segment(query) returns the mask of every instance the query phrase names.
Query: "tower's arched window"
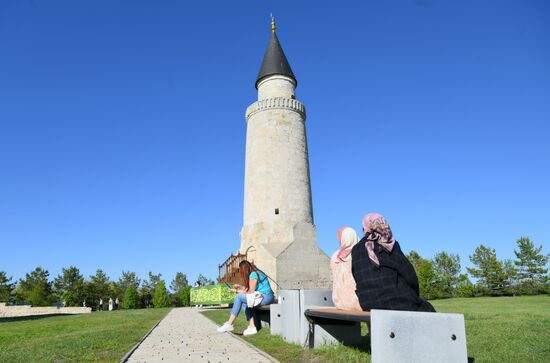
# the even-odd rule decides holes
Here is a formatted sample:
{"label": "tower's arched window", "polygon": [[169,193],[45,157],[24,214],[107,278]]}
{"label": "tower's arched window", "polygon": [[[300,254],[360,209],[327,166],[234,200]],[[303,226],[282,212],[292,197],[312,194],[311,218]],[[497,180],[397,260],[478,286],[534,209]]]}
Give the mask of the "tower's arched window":
{"label": "tower's arched window", "polygon": [[246,258],[248,262],[254,263],[254,262],[256,258],[256,249],[254,246],[250,246],[246,251]]}

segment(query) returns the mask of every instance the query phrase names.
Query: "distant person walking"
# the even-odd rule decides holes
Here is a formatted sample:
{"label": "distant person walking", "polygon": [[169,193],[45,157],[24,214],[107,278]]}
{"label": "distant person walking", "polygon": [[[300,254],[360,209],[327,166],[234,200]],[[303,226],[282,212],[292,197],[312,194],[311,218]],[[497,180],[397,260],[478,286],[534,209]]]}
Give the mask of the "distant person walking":
{"label": "distant person walking", "polygon": [[109,300],[109,304],[108,302],[109,308],[108,306],[109,311],[112,311],[114,306],[113,307],[114,303],[114,302],[112,298],[110,296]]}
{"label": "distant person walking", "polygon": [[235,284],[231,292],[237,292],[230,315],[229,320],[216,330],[219,332],[233,331],[233,324],[241,309],[244,309],[246,318],[249,323],[248,328],[243,331],[244,336],[252,335],[257,333],[252,314],[252,309],[254,306],[271,304],[274,300],[273,292],[268,279],[267,275],[260,270],[255,265],[245,260],[239,263],[240,276],[243,285]]}
{"label": "distant person walking", "polygon": [[402,252],[399,244],[394,238],[388,223],[381,214],[371,213],[365,216],[363,220],[363,230],[365,235],[352,249],[352,271],[357,287],[356,291],[362,310],[380,309],[435,312],[433,306],[419,296],[419,285],[417,276],[413,267]]}
{"label": "distant person walking", "polygon": [[115,299],[114,306],[115,310],[118,310],[119,308],[119,300],[117,296]]}
{"label": "distant person walking", "polygon": [[352,272],[352,259],[351,252],[353,247],[358,241],[357,234],[353,228],[349,227],[341,227],[337,233],[337,238],[340,244],[340,249],[334,252],[331,258],[330,265],[333,282],[332,298],[335,306],[340,309],[362,310],[356,292],[356,284]]}
{"label": "distant person walking", "polygon": [[103,310],[103,299],[101,298],[100,297],[99,302],[98,310],[101,311]]}

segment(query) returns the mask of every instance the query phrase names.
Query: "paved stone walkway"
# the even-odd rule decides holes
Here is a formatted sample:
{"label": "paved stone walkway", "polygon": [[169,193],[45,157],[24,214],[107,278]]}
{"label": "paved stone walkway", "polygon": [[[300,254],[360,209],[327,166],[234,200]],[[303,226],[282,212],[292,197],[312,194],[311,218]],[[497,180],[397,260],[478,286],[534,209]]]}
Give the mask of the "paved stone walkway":
{"label": "paved stone walkway", "polygon": [[209,362],[213,363],[222,362],[277,362],[267,355],[252,347],[231,333],[220,333],[216,332],[218,325],[202,315],[197,308],[175,308],[170,312],[132,354],[128,359],[129,363],[186,362]]}

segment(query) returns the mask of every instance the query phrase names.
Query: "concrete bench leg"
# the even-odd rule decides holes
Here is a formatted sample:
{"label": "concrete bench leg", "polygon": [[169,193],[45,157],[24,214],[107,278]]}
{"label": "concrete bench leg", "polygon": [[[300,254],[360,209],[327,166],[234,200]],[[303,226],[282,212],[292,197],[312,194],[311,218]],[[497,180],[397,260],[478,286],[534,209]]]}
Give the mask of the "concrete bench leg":
{"label": "concrete bench leg", "polygon": [[343,343],[348,346],[360,346],[362,342],[361,329],[361,323],[357,322],[333,321],[325,321],[319,320],[315,322],[309,321],[309,338],[308,340],[309,348],[317,348],[326,345],[336,345],[340,343]]}
{"label": "concrete bench leg", "polygon": [[417,363],[431,362],[462,363],[468,362],[464,318],[462,314],[433,313],[383,310],[371,310],[371,337],[372,363],[400,362]]}
{"label": "concrete bench leg", "polygon": [[[332,299],[332,290],[328,289],[305,289],[301,290],[300,289],[299,300],[300,329],[297,343],[303,346],[307,343],[309,332],[309,323],[304,313],[308,308],[323,307],[333,307],[334,305]],[[323,334],[318,332],[317,336],[321,336]]]}
{"label": "concrete bench leg", "polygon": [[282,313],[281,304],[272,304],[270,308],[270,331],[271,335],[282,335]]}

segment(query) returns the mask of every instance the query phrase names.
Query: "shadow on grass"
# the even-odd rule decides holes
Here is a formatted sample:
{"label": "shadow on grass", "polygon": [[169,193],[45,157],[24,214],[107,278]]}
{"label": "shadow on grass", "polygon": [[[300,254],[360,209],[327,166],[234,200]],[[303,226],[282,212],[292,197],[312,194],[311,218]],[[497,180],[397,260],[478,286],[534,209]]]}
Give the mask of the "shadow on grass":
{"label": "shadow on grass", "polygon": [[0,318],[0,324],[6,322],[26,321],[29,320],[29,321],[42,319],[46,318],[62,316],[67,316],[80,315],[82,314],[69,314],[63,313],[65,314],[54,314],[34,315],[28,316],[14,317],[10,317]]}

